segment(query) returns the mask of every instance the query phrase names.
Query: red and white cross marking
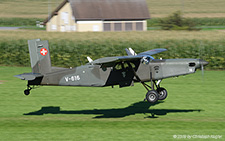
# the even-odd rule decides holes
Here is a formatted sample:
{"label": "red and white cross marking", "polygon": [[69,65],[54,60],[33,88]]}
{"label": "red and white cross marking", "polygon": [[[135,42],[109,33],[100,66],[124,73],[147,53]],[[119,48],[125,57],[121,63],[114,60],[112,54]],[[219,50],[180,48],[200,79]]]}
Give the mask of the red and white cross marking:
{"label": "red and white cross marking", "polygon": [[48,51],[46,48],[42,48],[40,51],[40,54],[43,56],[47,55]]}

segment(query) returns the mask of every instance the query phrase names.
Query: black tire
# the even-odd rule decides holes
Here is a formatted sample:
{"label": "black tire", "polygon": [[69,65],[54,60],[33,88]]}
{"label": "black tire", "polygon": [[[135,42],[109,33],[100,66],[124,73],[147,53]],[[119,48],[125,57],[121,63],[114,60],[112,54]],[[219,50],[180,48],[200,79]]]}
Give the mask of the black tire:
{"label": "black tire", "polygon": [[153,104],[154,103],[158,101],[159,96],[157,91],[153,90],[149,91],[148,91],[146,95],[146,98],[148,102]]}
{"label": "black tire", "polygon": [[27,95],[31,94],[30,93],[30,91],[28,90],[24,90],[24,94]]}
{"label": "black tire", "polygon": [[157,89],[157,91],[159,95],[159,100],[163,100],[166,99],[168,94],[166,89],[162,87],[161,87]]}

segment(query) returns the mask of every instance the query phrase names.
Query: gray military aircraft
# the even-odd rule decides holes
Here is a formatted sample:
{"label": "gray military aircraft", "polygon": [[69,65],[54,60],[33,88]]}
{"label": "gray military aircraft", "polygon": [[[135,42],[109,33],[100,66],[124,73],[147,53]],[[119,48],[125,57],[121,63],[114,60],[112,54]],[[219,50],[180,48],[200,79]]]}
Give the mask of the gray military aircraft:
{"label": "gray military aircraft", "polygon": [[[119,85],[119,87],[133,86],[134,82],[139,82],[143,85],[147,92],[145,100],[151,103],[155,103],[159,100],[164,100],[167,96],[167,90],[159,85],[163,79],[171,77],[177,77],[177,76],[190,74],[195,72],[197,68],[202,68],[209,63],[208,62],[200,59],[154,59],[152,56],[150,56],[167,50],[165,49],[155,49],[147,51],[137,54],[130,48],[126,50],[128,56],[105,57],[93,61],[89,56],[87,58],[89,62],[88,64],[73,68],[65,68],[53,67],[51,66],[50,53],[49,48],[48,41],[42,41],[39,39],[32,40],[28,40],[29,51],[32,70],[32,73],[26,73],[14,76],[16,77],[28,81],[27,88],[24,92],[25,96],[30,94],[30,90],[34,88],[39,85],[44,86],[44,85],[51,86],[78,86],[97,87],[101,87]],[[149,86],[146,82],[151,82]]]}

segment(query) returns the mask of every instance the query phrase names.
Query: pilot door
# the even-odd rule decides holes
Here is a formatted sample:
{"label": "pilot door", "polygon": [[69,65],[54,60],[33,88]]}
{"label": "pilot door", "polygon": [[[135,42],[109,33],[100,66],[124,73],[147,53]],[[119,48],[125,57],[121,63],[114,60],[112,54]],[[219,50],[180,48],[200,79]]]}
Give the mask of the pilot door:
{"label": "pilot door", "polygon": [[120,63],[116,63],[113,68],[110,74],[107,82],[106,85],[110,86],[111,85],[119,85],[120,87],[124,87],[133,85],[133,80],[134,76],[133,71],[131,67],[135,67],[136,66],[132,63],[129,63],[129,64],[126,62],[118,62]]}

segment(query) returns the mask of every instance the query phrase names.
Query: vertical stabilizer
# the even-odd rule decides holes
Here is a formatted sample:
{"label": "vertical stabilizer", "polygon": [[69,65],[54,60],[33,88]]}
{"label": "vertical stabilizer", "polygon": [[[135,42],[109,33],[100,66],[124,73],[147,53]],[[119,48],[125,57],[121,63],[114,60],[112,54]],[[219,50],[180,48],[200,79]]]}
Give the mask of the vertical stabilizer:
{"label": "vertical stabilizer", "polygon": [[32,40],[28,40],[28,44],[29,48],[30,57],[32,72],[34,73],[38,73],[45,74],[51,72],[51,67],[50,52],[49,48],[48,41],[42,41],[39,39],[36,39]]}

